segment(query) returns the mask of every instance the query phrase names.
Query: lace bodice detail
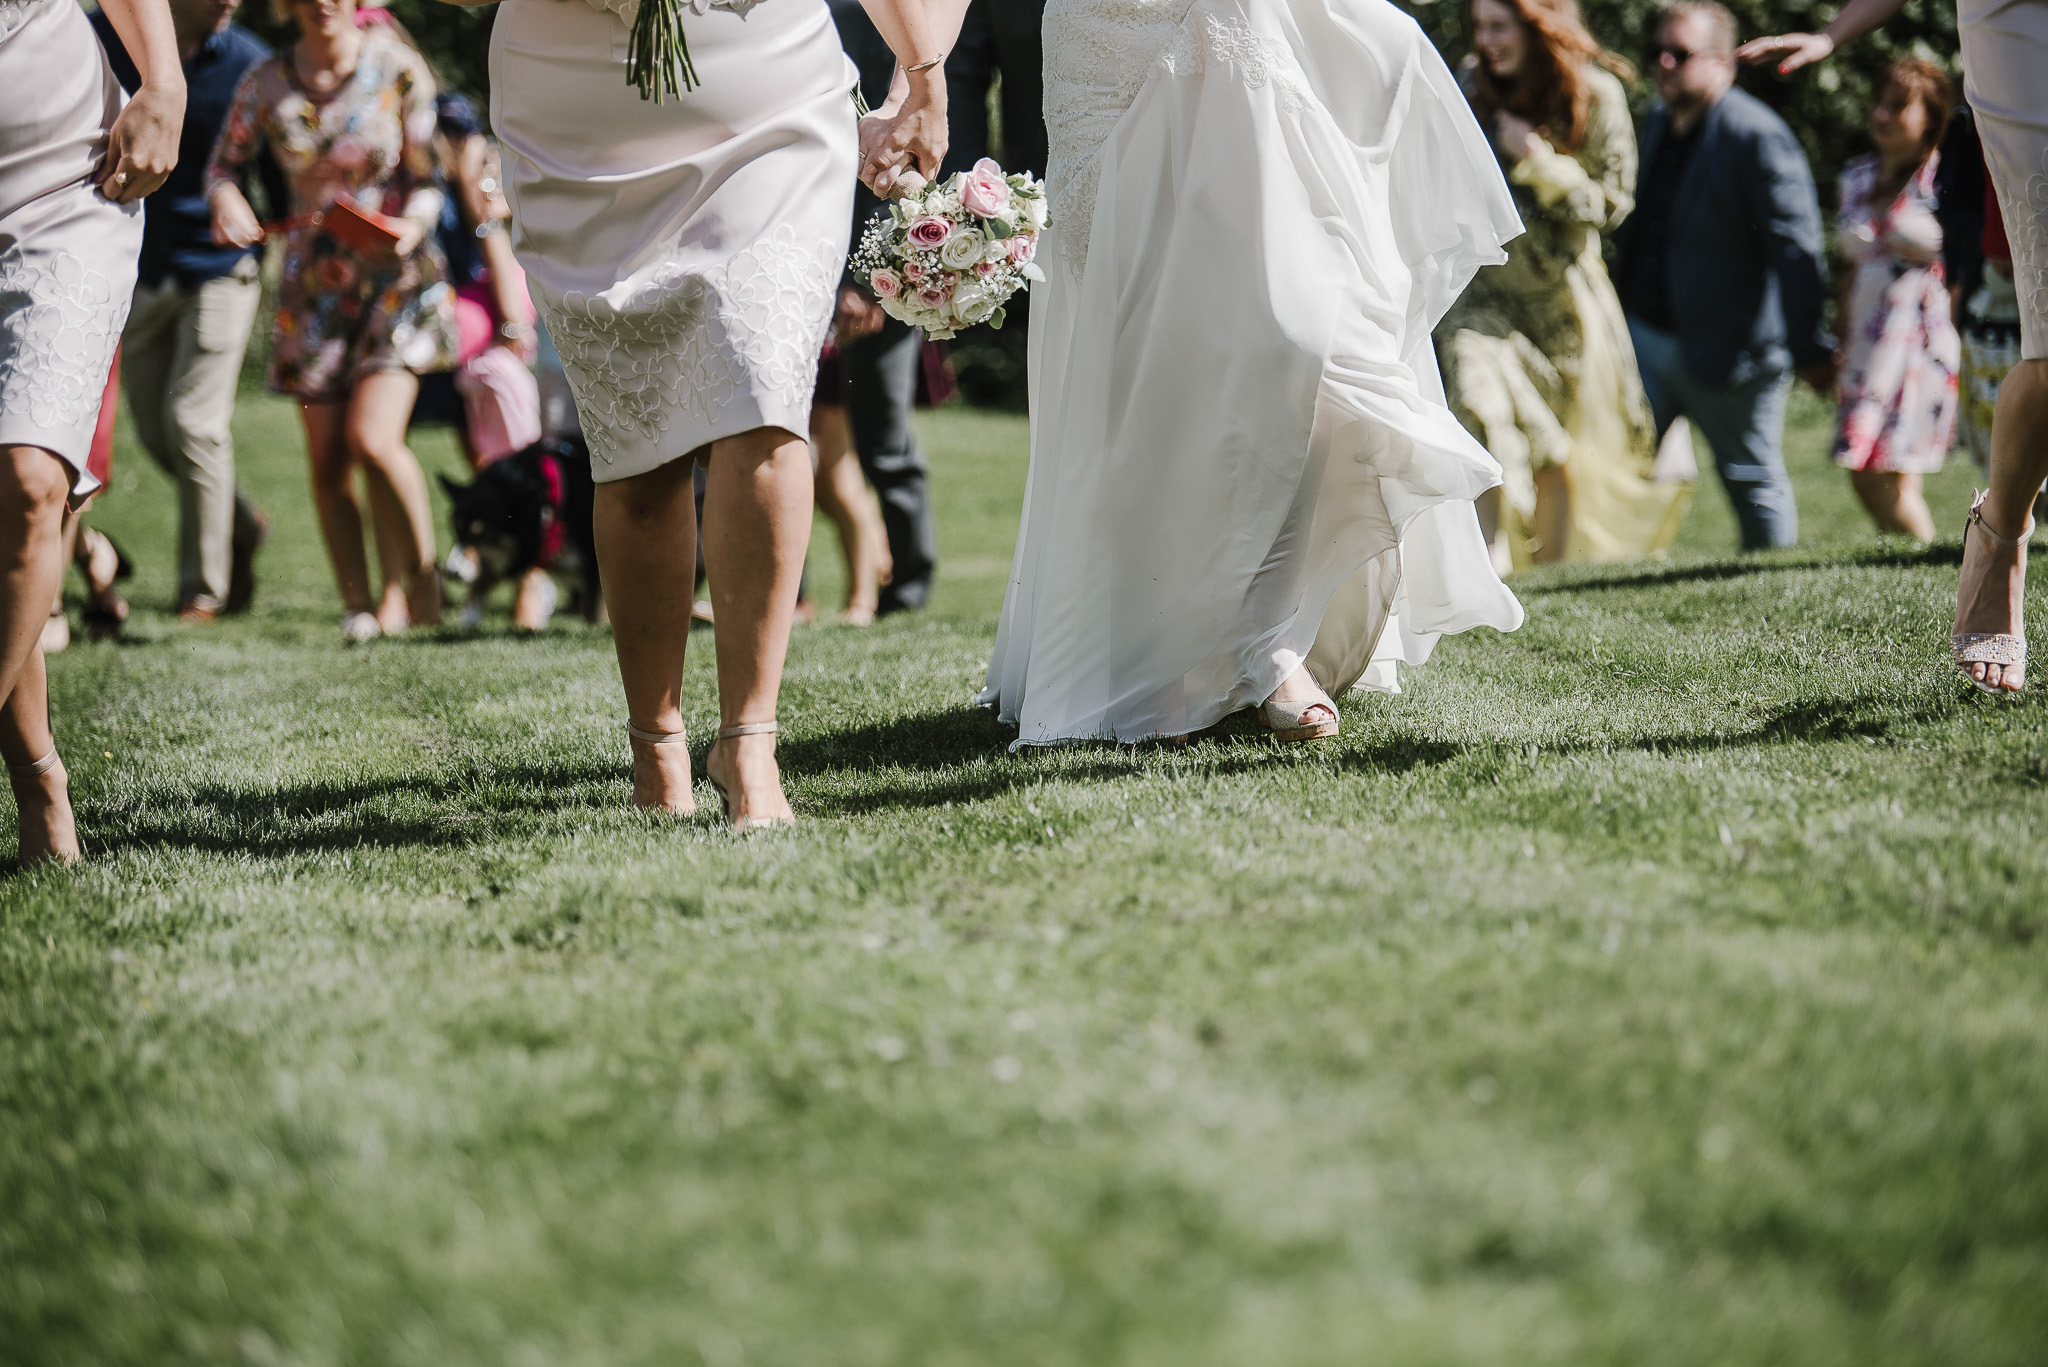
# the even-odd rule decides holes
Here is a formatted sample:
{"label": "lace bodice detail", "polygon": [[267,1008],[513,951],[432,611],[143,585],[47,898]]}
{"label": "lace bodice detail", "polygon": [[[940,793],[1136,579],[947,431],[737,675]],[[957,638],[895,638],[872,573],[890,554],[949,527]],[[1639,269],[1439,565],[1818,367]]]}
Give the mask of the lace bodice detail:
{"label": "lace bodice detail", "polygon": [[1134,99],[1157,61],[1174,42],[1194,0],[1049,0],[1044,14],[1044,111],[1049,139],[1048,210],[1067,247],[1069,264],[1078,265],[1093,215],[1098,152]]}
{"label": "lace bodice detail", "polygon": [[1049,136],[1048,207],[1059,232],[1062,261],[1077,277],[1082,270],[1099,187],[1099,152],[1150,77],[1197,78],[1220,74],[1252,90],[1268,91],[1283,108],[1299,109],[1307,88],[1291,55],[1262,35],[1234,7],[1211,5],[1199,0],[1049,0],[1045,15],[1045,113]]}

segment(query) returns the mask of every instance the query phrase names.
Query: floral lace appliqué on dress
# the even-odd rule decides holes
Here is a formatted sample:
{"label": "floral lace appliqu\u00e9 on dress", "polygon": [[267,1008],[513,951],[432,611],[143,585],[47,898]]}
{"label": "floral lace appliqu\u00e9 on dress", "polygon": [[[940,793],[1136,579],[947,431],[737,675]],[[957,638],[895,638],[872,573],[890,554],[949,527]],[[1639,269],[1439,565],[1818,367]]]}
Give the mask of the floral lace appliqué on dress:
{"label": "floral lace appliqu\u00e9 on dress", "polygon": [[79,421],[79,415],[99,410],[108,369],[127,314],[127,298],[115,296],[111,279],[68,251],[28,261],[16,250],[0,255],[0,319],[12,334],[13,345],[0,351],[0,406],[44,429],[61,429]]}
{"label": "floral lace appliqu\u00e9 on dress", "polygon": [[768,412],[801,408],[815,380],[816,357],[827,332],[841,261],[831,245],[807,244],[785,224],[711,272],[691,272],[669,264],[618,297],[570,293],[555,307],[542,302],[546,323],[575,391],[585,434],[594,456],[610,464],[634,435],[651,438],[670,431],[672,414],[709,419],[750,390]]}

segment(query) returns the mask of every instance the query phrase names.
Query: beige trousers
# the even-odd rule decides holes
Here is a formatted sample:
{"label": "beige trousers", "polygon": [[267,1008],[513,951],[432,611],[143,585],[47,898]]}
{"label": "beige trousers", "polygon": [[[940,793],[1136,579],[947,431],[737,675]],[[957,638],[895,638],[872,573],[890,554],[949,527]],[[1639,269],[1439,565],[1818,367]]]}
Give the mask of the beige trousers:
{"label": "beige trousers", "polygon": [[245,348],[259,306],[261,290],[256,259],[249,256],[232,273],[188,288],[172,276],[155,285],[138,285],[122,341],[122,378],[139,438],[154,459],[176,480],[179,494],[179,604],[221,609],[228,596],[234,545],[259,536],[257,510],[235,481],[231,421]]}

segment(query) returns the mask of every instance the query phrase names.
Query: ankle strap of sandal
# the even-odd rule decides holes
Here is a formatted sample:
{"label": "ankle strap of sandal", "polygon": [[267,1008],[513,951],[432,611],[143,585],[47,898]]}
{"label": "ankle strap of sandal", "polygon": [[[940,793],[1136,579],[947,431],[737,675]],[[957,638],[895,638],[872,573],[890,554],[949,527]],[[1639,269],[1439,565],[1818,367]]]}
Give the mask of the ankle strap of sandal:
{"label": "ankle strap of sandal", "polygon": [[2025,546],[2030,539],[2036,527],[2035,519],[2030,516],[2017,537],[2008,537],[1991,528],[1983,516],[1981,509],[1988,496],[1988,490],[1976,493],[1966,526],[1974,525],[1997,545],[2010,549],[2017,549]]}
{"label": "ankle strap of sandal", "polygon": [[719,728],[716,734],[720,739],[759,734],[775,734],[778,730],[778,723],[774,721],[740,724]]}
{"label": "ankle strap of sandal", "polygon": [[626,728],[631,737],[651,745],[687,743],[686,729],[669,732],[655,732],[642,729],[629,721]]}
{"label": "ankle strap of sandal", "polygon": [[55,767],[59,762],[59,752],[53,747],[49,753],[35,761],[23,764],[9,764],[7,768],[10,776],[22,778],[38,777]]}

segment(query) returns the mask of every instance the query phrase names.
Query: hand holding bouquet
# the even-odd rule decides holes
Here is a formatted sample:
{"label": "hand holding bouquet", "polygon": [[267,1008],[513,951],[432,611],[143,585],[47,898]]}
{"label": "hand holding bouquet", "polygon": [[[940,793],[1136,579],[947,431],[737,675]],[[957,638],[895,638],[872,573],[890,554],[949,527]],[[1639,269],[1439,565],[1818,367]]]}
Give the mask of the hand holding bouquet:
{"label": "hand holding bouquet", "polygon": [[1026,282],[1045,278],[1034,262],[1039,236],[1048,223],[1043,187],[1027,173],[1007,176],[993,160],[983,159],[971,170],[897,199],[869,223],[853,259],[853,268],[889,315],[941,339],[953,337],[960,329],[984,323],[1001,328],[1008,299]]}

